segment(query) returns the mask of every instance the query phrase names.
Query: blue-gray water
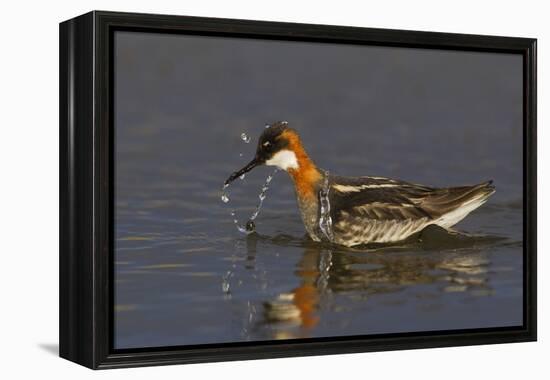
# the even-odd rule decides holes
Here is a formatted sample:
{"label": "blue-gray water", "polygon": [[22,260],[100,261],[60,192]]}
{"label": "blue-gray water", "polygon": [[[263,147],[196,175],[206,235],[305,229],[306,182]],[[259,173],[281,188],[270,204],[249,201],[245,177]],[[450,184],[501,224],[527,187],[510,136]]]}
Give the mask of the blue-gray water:
{"label": "blue-gray water", "polygon": [[[116,150],[115,347],[125,348],[420,331],[521,325],[522,319],[522,109],[521,56],[500,54],[232,39],[118,32],[116,36],[116,85],[115,118]],[[258,233],[246,237],[236,230],[229,212],[234,207],[243,220],[254,210],[261,185],[271,170],[260,167],[230,187],[230,204],[220,202],[220,187],[228,175],[250,160],[265,122],[286,120],[300,133],[310,155],[319,166],[335,174],[386,176],[433,186],[455,186],[494,180],[498,192],[456,227],[477,237],[450,236],[436,229],[426,231],[418,242],[391,247],[352,249],[313,243],[306,237],[297,209],[291,182],[284,171],[276,175],[256,224]],[[253,136],[250,145],[241,142],[241,131]]]}

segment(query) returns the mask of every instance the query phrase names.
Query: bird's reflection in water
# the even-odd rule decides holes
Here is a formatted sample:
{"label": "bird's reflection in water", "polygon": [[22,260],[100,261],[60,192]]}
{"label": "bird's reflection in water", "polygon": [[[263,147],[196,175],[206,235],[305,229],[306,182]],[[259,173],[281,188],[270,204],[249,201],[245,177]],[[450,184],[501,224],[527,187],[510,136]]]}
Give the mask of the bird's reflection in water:
{"label": "bird's reflection in water", "polygon": [[[295,272],[296,276],[300,279],[301,284],[287,293],[282,293],[274,300],[264,302],[264,315],[265,321],[274,324],[286,324],[290,327],[299,327],[306,336],[308,330],[316,326],[319,321],[319,317],[316,313],[320,298],[326,291],[328,283],[330,268],[332,265],[332,252],[329,250],[325,250],[313,247],[305,247],[304,252]],[[295,337],[283,331],[279,331],[274,338],[286,339]]]}
{"label": "bird's reflection in water", "polygon": [[[411,286],[432,283],[441,284],[440,293],[471,291],[475,295],[490,295],[492,291],[487,276],[489,261],[482,248],[502,240],[495,237],[483,237],[449,233],[436,228],[427,230],[400,246],[381,246],[356,249],[334,247],[303,240],[295,242],[304,250],[294,272],[300,281],[300,285],[263,302],[263,314],[258,323],[271,331],[271,339],[307,338],[320,322],[319,309],[329,307],[335,294],[348,297],[352,301],[368,302],[369,298],[382,293],[395,293]],[[277,243],[278,238],[284,240],[284,244],[289,244],[288,240],[283,237],[268,238],[258,236],[249,238],[247,242],[248,256],[247,265],[254,261],[257,240],[269,239],[271,243]]]}

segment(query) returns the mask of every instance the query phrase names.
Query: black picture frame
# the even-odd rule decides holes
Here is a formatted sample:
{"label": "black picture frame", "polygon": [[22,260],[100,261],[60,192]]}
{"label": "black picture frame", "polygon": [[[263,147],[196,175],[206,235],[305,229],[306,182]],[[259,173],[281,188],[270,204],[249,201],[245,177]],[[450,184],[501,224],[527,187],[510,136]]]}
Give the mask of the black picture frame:
{"label": "black picture frame", "polygon": [[[60,24],[60,284],[60,356],[92,369],[315,355],[469,345],[535,341],[537,335],[536,264],[536,39],[378,29],[256,21],[93,11]],[[113,350],[113,128],[113,33],[118,30],[284,40],[291,41],[318,41],[350,44],[515,53],[523,56],[523,129],[524,201],[524,293],[523,326],[515,327],[329,338],[171,347],[151,349]]]}

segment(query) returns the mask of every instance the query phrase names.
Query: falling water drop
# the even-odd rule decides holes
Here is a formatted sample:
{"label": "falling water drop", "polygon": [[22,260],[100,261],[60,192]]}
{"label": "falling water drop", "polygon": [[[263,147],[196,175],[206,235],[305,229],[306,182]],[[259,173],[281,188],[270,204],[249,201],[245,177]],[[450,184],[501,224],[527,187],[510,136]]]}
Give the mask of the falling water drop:
{"label": "falling water drop", "polygon": [[242,174],[242,175],[238,177],[242,180],[246,179],[245,178],[246,174]]}
{"label": "falling water drop", "polygon": [[250,144],[251,139],[247,134],[243,132],[242,134],[241,132],[241,138],[244,142],[248,144],[249,142]]}
{"label": "falling water drop", "polygon": [[245,228],[247,232],[248,231],[251,232],[255,231],[255,224],[253,220],[249,220],[246,224]]}
{"label": "falling water drop", "polygon": [[235,274],[231,271],[227,271],[227,273],[223,276],[222,277],[222,289],[223,293],[229,296],[230,296],[231,290],[231,279],[234,275]]}
{"label": "falling water drop", "polygon": [[225,293],[229,293],[230,289],[230,286],[229,282],[223,281],[222,284],[222,291]]}

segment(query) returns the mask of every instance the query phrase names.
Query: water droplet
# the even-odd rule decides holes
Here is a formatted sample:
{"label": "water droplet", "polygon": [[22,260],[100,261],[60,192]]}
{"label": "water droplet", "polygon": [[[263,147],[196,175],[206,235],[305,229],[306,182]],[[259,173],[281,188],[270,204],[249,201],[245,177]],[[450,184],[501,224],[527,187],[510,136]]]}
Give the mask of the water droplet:
{"label": "water droplet", "polygon": [[244,180],[246,175],[244,174],[242,174],[239,178],[242,180]]}
{"label": "water droplet", "polygon": [[222,194],[221,199],[224,203],[228,203],[229,202],[229,198],[226,194]]}
{"label": "water droplet", "polygon": [[248,144],[249,142],[250,144],[251,139],[247,134],[243,132],[242,134],[241,132],[241,138],[244,142]]}
{"label": "water droplet", "polygon": [[243,157],[243,153],[239,153],[239,157]]}
{"label": "water droplet", "polygon": [[266,124],[265,126],[265,130],[266,129],[270,128],[270,124]]}
{"label": "water droplet", "polygon": [[245,226],[246,231],[250,233],[255,231],[255,224],[253,220],[249,220],[246,224],[246,228]]}
{"label": "water droplet", "polygon": [[231,278],[233,277],[234,273],[230,270],[223,276],[222,277],[222,290],[225,295],[230,297],[231,295]]}
{"label": "water droplet", "polygon": [[230,289],[230,284],[227,282],[222,282],[222,290],[224,293],[228,293]]}
{"label": "water droplet", "polygon": [[248,230],[247,232],[246,227],[241,225],[236,221],[236,226],[239,232],[243,233],[244,234],[248,234]]}

